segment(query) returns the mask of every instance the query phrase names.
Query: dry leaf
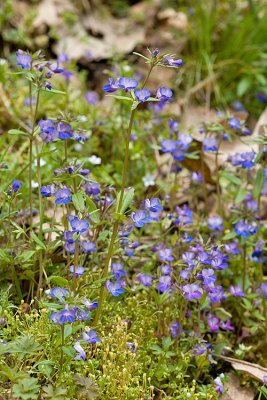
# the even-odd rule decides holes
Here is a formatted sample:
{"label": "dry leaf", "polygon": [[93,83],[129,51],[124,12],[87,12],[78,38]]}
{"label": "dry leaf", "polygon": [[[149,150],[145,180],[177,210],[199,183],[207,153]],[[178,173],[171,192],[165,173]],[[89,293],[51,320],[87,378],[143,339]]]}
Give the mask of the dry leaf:
{"label": "dry leaf", "polygon": [[188,25],[188,19],[186,14],[182,12],[178,12],[171,8],[167,8],[158,14],[158,18],[160,21],[164,21],[165,25],[169,27],[175,28],[180,31],[184,31],[187,29]]}
{"label": "dry leaf", "polygon": [[254,391],[250,388],[243,387],[240,385],[240,381],[237,376],[233,373],[230,372],[227,376],[228,376],[228,379],[224,386],[225,391],[221,398],[221,400],[253,400],[255,395]]}
{"label": "dry leaf", "polygon": [[230,363],[235,370],[245,372],[247,373],[256,379],[264,383],[264,377],[267,377],[267,368],[265,368],[257,364],[251,363],[241,360],[223,356],[220,356],[221,359]]}
{"label": "dry leaf", "polygon": [[34,27],[38,27],[43,24],[50,26],[57,26],[64,22],[60,18],[61,13],[65,11],[75,12],[75,9],[70,1],[66,0],[44,0],[40,2],[40,3],[37,9],[37,16],[34,21],[33,24]]}
{"label": "dry leaf", "polygon": [[261,135],[264,133],[264,127],[267,127],[267,107],[262,113],[253,131],[252,136],[255,137]]}

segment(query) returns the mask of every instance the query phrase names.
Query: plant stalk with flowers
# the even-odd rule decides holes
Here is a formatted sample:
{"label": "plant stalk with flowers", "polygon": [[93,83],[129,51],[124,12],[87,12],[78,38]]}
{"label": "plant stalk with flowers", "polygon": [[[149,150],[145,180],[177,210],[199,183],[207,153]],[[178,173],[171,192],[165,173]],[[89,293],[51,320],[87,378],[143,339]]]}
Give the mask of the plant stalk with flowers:
{"label": "plant stalk with flowers", "polygon": [[[159,51],[156,48],[151,54],[150,58],[145,57],[137,53],[134,53],[146,60],[146,63],[150,65],[146,76],[140,90],[131,91],[133,98],[129,123],[126,134],[123,169],[120,188],[118,196],[116,211],[114,215],[114,222],[111,236],[108,248],[105,264],[102,275],[103,280],[106,280],[114,252],[114,247],[118,232],[120,221],[123,217],[123,203],[125,196],[125,191],[129,160],[129,149],[131,136],[135,115],[138,105],[146,101],[159,101],[161,100],[166,101],[170,99],[172,95],[172,91],[167,88],[158,89],[157,95],[157,99],[150,98],[150,91],[145,88],[154,67],[159,66],[163,66],[178,67],[182,65],[182,59],[174,60],[173,56],[167,55],[161,55]],[[117,88],[116,83],[110,88],[104,87],[104,90],[108,92],[112,92],[120,87],[125,89],[126,92],[137,87],[138,82],[133,79],[119,78],[117,82]],[[94,320],[94,325],[97,325],[102,312],[105,295],[105,286],[102,286],[100,291],[99,300],[99,305]]]}

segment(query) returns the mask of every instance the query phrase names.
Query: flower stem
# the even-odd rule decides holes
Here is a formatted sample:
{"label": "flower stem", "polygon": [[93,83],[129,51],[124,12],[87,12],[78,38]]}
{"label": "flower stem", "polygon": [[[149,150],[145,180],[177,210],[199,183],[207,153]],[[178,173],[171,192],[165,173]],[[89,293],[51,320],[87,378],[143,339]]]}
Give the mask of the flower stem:
{"label": "flower stem", "polygon": [[246,285],[247,269],[247,259],[246,261],[247,255],[247,248],[246,243],[244,243],[243,250],[243,266],[242,283],[242,288],[244,292],[245,290]]}
{"label": "flower stem", "polygon": [[[124,160],[123,170],[118,206],[115,213],[119,216],[121,212],[123,203],[124,193],[126,185],[126,181],[128,169],[129,159],[129,148],[133,123],[135,115],[136,109],[132,109],[131,112],[130,119],[127,131],[125,147],[125,151]],[[114,251],[114,247],[119,227],[119,219],[115,219],[114,221],[111,238],[109,243],[106,261],[102,275],[103,280],[105,281],[107,277],[109,268],[113,255]],[[93,324],[97,325],[102,312],[103,307],[105,298],[105,285],[102,285],[100,291],[99,304],[95,316]],[[145,79],[142,85],[142,89],[144,88],[148,80],[154,66],[155,65],[151,64],[149,70]]]}
{"label": "flower stem", "polygon": [[63,354],[64,338],[65,340],[64,335],[64,331],[65,325],[64,322],[61,326],[61,351],[60,366],[60,371],[62,371],[63,365]]}

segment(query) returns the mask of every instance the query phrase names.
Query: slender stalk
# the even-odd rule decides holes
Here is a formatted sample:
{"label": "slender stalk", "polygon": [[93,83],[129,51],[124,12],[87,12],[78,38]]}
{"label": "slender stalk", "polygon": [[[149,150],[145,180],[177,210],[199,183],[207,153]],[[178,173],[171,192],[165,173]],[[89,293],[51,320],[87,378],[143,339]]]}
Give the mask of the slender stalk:
{"label": "slender stalk", "polygon": [[65,325],[64,322],[61,326],[61,351],[60,366],[60,371],[62,371],[63,365],[63,354],[64,338],[65,340],[64,335],[64,331]]}
{"label": "slender stalk", "polygon": [[79,259],[79,243],[77,239],[75,242],[74,259],[74,267],[73,286],[74,294],[76,293],[77,287],[77,283],[76,270],[78,265]]}
{"label": "slender stalk", "polygon": [[242,288],[244,292],[245,290],[246,283],[247,271],[247,259],[246,261],[247,255],[247,248],[246,243],[244,243],[243,252],[243,265],[242,282]]}
{"label": "slender stalk", "polygon": [[[32,127],[31,132],[29,136],[30,143],[29,146],[29,195],[30,215],[30,232],[32,229],[32,213],[33,207],[32,186],[32,177],[33,157],[33,150],[34,130],[36,121],[37,113],[39,102],[39,93],[40,95],[39,88],[37,92],[36,104],[34,114],[33,114],[31,110],[32,118]],[[32,82],[30,82],[30,104],[32,104]],[[31,105],[31,109],[32,111],[32,107]]]}
{"label": "slender stalk", "polygon": [[219,178],[219,166],[218,162],[219,150],[221,142],[221,140],[218,144],[218,148],[216,152],[215,159],[216,178],[216,183],[217,201],[217,211],[220,216],[222,216],[223,212],[222,207],[221,194],[221,190]]}
{"label": "slender stalk", "polygon": [[[129,148],[132,128],[135,115],[136,109],[131,111],[130,119],[127,131],[125,147],[124,163],[123,167],[123,171],[121,183],[120,194],[116,214],[120,215],[123,203],[124,193],[126,185],[126,181],[128,169],[129,159]],[[109,266],[113,257],[114,247],[119,227],[119,219],[115,219],[113,226],[112,233],[108,249],[107,256],[104,268],[102,275],[103,280],[105,280],[108,274]],[[99,303],[95,316],[93,324],[97,325],[103,308],[105,297],[105,287],[106,286],[102,285],[100,290]],[[146,84],[153,69],[154,65],[151,63],[149,70],[145,79],[142,85],[142,90]]]}

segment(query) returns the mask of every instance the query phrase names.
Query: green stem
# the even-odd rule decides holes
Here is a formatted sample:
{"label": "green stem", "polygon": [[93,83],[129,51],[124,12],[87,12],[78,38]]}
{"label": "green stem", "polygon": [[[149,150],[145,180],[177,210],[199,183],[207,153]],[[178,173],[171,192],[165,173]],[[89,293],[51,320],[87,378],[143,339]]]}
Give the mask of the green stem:
{"label": "green stem", "polygon": [[[39,226],[39,232],[38,236],[41,241],[42,241],[43,237],[43,214],[44,216],[43,209],[43,201],[41,193],[41,188],[42,184],[41,179],[41,168],[40,155],[38,147],[38,143],[36,143],[37,165],[37,178],[39,191],[38,189],[39,210],[39,219],[40,217]],[[40,293],[40,289],[42,288],[43,280],[43,275],[45,275],[46,277],[45,271],[45,267],[43,264],[43,252],[41,249],[39,252],[39,279],[37,291],[37,297],[38,297]]]}
{"label": "green stem", "polygon": [[[33,157],[33,150],[34,130],[36,121],[37,113],[39,102],[39,93],[40,95],[39,88],[37,92],[36,104],[34,114],[32,114],[32,107],[31,105],[32,122],[32,126],[31,133],[29,136],[30,143],[29,148],[29,195],[30,215],[30,232],[32,229],[32,224],[33,220],[32,215],[33,206],[32,187],[32,177]],[[30,104],[32,104],[32,82],[30,82]]]}
{"label": "green stem", "polygon": [[216,152],[215,159],[215,166],[216,172],[215,170],[216,179],[216,183],[217,201],[217,211],[220,216],[222,216],[223,211],[222,210],[221,192],[221,190],[219,178],[219,169],[218,160],[219,150],[221,142],[218,143],[218,148]]}
{"label": "green stem", "polygon": [[78,265],[79,259],[79,243],[77,239],[75,242],[74,260],[74,268],[73,285],[73,289],[75,295],[77,288],[77,283],[76,270]]}
{"label": "green stem", "polygon": [[244,292],[245,290],[246,285],[247,269],[247,259],[246,261],[247,255],[247,248],[246,243],[244,243],[243,252],[243,266],[242,283],[242,288]]}
{"label": "green stem", "polygon": [[21,289],[20,284],[16,271],[15,267],[13,263],[11,263],[12,279],[14,285],[15,285],[17,293],[18,296],[20,301],[24,298],[23,297]]}
{"label": "green stem", "polygon": [[63,365],[63,354],[64,338],[65,340],[64,336],[64,332],[65,324],[62,324],[61,327],[61,351],[60,366],[60,371],[62,371]]}

